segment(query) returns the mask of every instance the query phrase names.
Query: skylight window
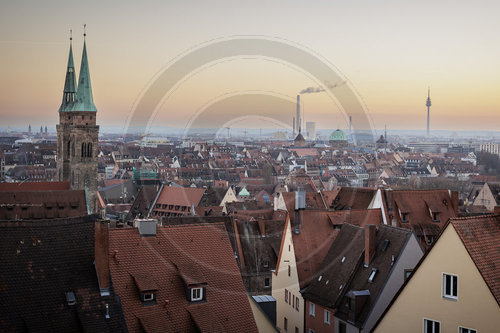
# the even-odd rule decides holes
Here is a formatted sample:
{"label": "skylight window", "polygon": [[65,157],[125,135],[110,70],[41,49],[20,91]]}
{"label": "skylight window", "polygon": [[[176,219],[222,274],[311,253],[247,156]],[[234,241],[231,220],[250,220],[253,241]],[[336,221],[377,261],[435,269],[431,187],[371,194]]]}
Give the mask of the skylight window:
{"label": "skylight window", "polygon": [[387,239],[385,239],[382,246],[382,252],[385,252],[386,251],[388,246],[389,246],[390,241]]}
{"label": "skylight window", "polygon": [[372,283],[375,277],[378,270],[375,268],[373,268],[368,279],[368,282],[371,283]]}

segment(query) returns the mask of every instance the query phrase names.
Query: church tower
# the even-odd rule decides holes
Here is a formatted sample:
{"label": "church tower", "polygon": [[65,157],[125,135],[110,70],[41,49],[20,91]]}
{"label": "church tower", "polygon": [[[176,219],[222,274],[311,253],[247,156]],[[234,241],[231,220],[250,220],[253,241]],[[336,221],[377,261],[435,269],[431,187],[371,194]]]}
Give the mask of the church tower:
{"label": "church tower", "polygon": [[72,38],[70,38],[70,48],[63,95],[62,103],[59,109],[59,123],[57,127],[58,142],[57,149],[57,176],[59,181],[68,181],[72,189],[82,189],[86,191],[89,208],[91,213],[97,213],[97,169],[98,137],[99,127],[96,123],[97,110],[93,101],[85,38],[86,34],[84,32],[84,44],[78,83],[77,87],[75,80],[75,71],[73,62],[72,43]]}

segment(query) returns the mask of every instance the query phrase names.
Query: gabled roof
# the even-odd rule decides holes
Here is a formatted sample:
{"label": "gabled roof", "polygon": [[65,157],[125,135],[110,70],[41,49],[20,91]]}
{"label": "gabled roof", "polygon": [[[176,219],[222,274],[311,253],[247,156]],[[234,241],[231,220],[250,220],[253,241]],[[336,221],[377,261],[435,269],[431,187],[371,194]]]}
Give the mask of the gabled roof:
{"label": "gabled roof", "polygon": [[66,190],[70,190],[70,183],[67,181],[58,181],[56,182],[31,182],[9,183],[0,183],[0,192],[9,191],[9,192],[20,191],[45,191]]}
{"label": "gabled roof", "polygon": [[342,187],[338,194],[332,202],[330,208],[337,210],[360,209],[367,209],[372,200],[375,195],[377,190],[373,188],[362,188],[346,187]]}
{"label": "gabled roof", "polygon": [[179,187],[168,186],[164,186],[159,194],[155,204],[181,206],[186,206],[191,207],[192,203],[196,207],[200,202],[205,191],[205,189],[201,188]]}
{"label": "gabled roof", "polygon": [[475,264],[499,305],[500,305],[500,215],[489,215],[489,216],[458,218],[451,219],[450,222],[453,226]]}
{"label": "gabled roof", "polygon": [[[110,229],[109,256],[111,275],[116,294],[120,297],[128,330],[134,332],[144,329],[149,332],[161,332],[165,331],[186,332],[205,331],[213,323],[221,323],[220,331],[234,332],[243,330],[256,333],[257,329],[252,312],[227,234],[223,224],[215,223],[208,225],[180,225],[157,228],[157,235],[153,237],[141,237],[136,229]],[[156,305],[143,306],[137,290],[134,286],[132,275],[144,271],[150,272],[151,278],[159,288],[156,294]],[[187,298],[183,281],[187,279],[199,280],[190,274],[195,270],[199,271],[206,279],[206,302],[191,304]]]}
{"label": "gabled roof", "polygon": [[331,246],[306,290],[302,296],[307,299],[318,303],[327,307],[333,308],[343,293],[344,289],[358,265],[362,257],[364,242],[364,232],[363,228],[348,224],[343,225],[339,234]]}
{"label": "gabled roof", "polygon": [[[290,218],[292,234],[292,238],[296,260],[299,282],[301,289],[308,285],[312,277],[316,272],[324,258],[327,252],[338,233],[331,223],[327,215],[322,212],[304,210],[300,225],[300,234],[295,234],[292,221]],[[294,215],[294,211],[290,211],[289,216]]]}
{"label": "gabled roof", "polygon": [[50,219],[83,216],[87,215],[87,206],[85,192],[84,190],[64,190],[60,191],[28,191],[0,192],[0,201],[2,204],[0,207],[0,220],[23,220]]}
{"label": "gabled roof", "polygon": [[[354,324],[358,327],[362,327],[378,297],[385,285],[392,271],[393,265],[393,257],[395,262],[401,254],[408,240],[412,234],[410,230],[383,225],[379,226],[376,235],[375,253],[367,268],[363,263],[365,247],[365,229],[348,224],[344,224],[339,234],[330,248],[313,281],[305,291],[304,297],[325,306],[336,309],[335,316],[345,320],[353,320],[348,315],[346,294],[350,293],[354,295],[360,292],[365,296],[369,296],[360,312],[356,315]],[[371,283],[368,279],[373,269],[377,270]]]}
{"label": "gabled roof", "polygon": [[[412,229],[416,232],[417,236],[437,236],[448,220],[450,218],[456,217],[458,212],[458,197],[450,196],[450,192],[445,189],[438,189],[434,190],[393,190],[384,192],[385,202],[388,208],[389,220],[396,220],[401,227]],[[408,222],[402,222],[399,212],[404,213],[408,213]],[[431,213],[438,213],[439,221],[434,221]]]}

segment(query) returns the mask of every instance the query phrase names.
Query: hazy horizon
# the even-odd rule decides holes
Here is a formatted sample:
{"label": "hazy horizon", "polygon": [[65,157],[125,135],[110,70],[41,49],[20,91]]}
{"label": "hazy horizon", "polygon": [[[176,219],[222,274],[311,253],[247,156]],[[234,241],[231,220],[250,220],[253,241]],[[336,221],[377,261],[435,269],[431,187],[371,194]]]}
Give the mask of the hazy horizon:
{"label": "hazy horizon", "polygon": [[[431,131],[478,131],[495,132],[500,122],[500,101],[496,96],[500,87],[499,46],[496,39],[500,24],[496,17],[500,4],[492,1],[468,2],[423,1],[411,4],[391,1],[345,3],[347,2],[237,3],[225,1],[217,3],[148,1],[147,11],[143,3],[128,1],[73,3],[62,1],[35,2],[21,1],[11,2],[3,1],[0,16],[1,74],[0,127],[21,127],[31,123],[34,132],[40,125],[53,127],[57,124],[69,48],[69,29],[73,28],[73,49],[77,74],[79,70],[83,40],[83,23],[87,23],[87,45],[94,100],[98,110],[98,122],[103,128],[125,126],[126,119],[140,95],[159,71],[187,50],[214,39],[237,35],[261,35],[288,40],[309,49],[336,67],[360,96],[367,108],[374,128],[425,130],[427,87],[431,86]],[[285,122],[288,127],[295,112],[292,102],[298,92],[308,87],[317,87],[318,83],[301,70],[263,56],[250,58],[240,57],[217,63],[199,70],[180,83],[162,104],[154,120],[156,126],[184,128],[196,113],[213,100],[235,92],[260,92],[278,94],[291,105]],[[324,93],[302,95],[305,111],[305,121],[315,121],[318,128],[347,128],[346,120],[335,103]],[[215,118],[219,112],[233,112],[236,118],[249,114],[244,104],[220,103],[219,108],[211,108]],[[243,121],[246,128],[262,128],[265,121],[250,118]],[[269,105],[263,102],[259,107],[265,108]]]}

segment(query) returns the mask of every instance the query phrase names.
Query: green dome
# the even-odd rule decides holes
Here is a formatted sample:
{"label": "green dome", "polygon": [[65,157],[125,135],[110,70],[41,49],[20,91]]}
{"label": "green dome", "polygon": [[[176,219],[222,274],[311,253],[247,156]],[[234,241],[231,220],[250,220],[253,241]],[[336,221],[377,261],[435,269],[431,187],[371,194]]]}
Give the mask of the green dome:
{"label": "green dome", "polygon": [[347,141],[347,138],[344,132],[339,129],[333,131],[330,136],[330,141]]}

